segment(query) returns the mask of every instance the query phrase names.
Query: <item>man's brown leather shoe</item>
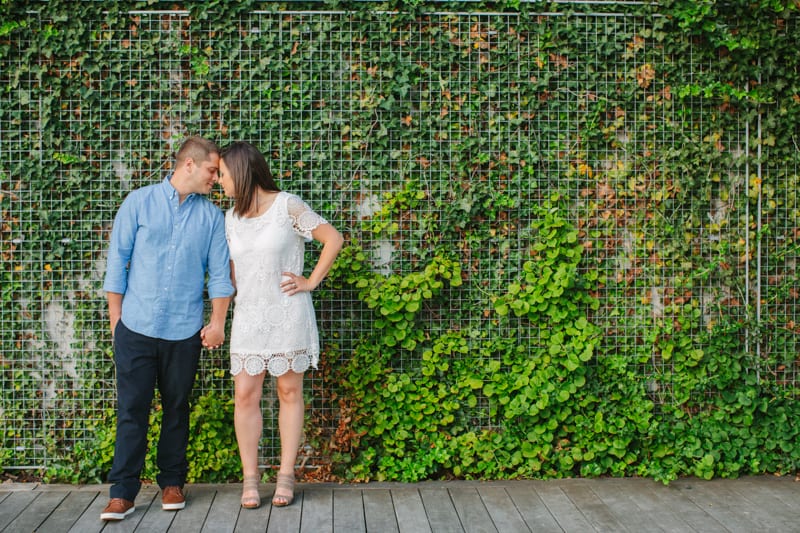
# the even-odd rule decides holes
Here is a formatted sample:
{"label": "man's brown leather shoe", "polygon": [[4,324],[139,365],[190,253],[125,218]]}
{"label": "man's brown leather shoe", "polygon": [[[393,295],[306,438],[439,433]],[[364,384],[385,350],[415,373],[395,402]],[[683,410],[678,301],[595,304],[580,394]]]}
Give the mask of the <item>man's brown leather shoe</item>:
{"label": "man's brown leather shoe", "polygon": [[120,498],[112,498],[100,515],[101,520],[110,521],[117,521],[122,520],[130,514],[134,512],[135,509],[134,502]]}
{"label": "man's brown leather shoe", "polygon": [[162,510],[179,510],[185,508],[185,499],[181,487],[177,486],[170,486],[162,488]]}

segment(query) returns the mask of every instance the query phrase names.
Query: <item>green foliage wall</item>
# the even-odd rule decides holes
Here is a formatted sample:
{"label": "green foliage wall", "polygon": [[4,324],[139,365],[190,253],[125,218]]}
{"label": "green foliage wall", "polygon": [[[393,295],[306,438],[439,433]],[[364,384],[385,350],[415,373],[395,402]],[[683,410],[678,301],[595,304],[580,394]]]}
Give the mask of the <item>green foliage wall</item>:
{"label": "green foliage wall", "polygon": [[[447,477],[486,478],[643,475],[666,481],[680,475],[717,476],[796,471],[799,458],[796,400],[798,389],[798,117],[800,97],[796,48],[800,27],[795,3],[772,0],[597,4],[279,4],[251,2],[163,5],[152,2],[0,2],[0,198],[2,249],[0,325],[1,439],[0,466],[41,469],[50,480],[102,481],[113,451],[113,367],[102,288],[105,249],[114,213],[127,192],[169,173],[172,149],[188,133],[204,134],[222,144],[244,138],[262,147],[284,189],[296,191],[346,235],[347,244],[328,279],[315,294],[325,351],[321,369],[306,378],[309,414],[301,460],[315,478],[416,480]],[[193,417],[191,482],[238,479],[227,355],[221,351],[204,353]],[[270,466],[278,456],[276,400],[267,394],[262,461]]]}

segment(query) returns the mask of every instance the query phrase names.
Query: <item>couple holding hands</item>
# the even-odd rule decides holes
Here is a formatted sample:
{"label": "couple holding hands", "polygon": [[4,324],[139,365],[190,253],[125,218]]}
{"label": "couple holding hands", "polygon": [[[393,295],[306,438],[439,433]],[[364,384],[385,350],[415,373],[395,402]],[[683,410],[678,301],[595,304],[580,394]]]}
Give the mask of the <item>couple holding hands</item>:
{"label": "couple holding hands", "polygon": [[[261,396],[266,373],[276,377],[279,402],[280,464],[272,506],[285,506],[293,503],[296,459],[302,436],[304,416],[303,373],[310,367],[316,368],[320,352],[318,332],[311,294],[329,271],[344,242],[341,234],[297,196],[279,189],[261,152],[247,142],[235,142],[223,149],[203,137],[189,137],[177,151],[172,174],[159,183],[134,190],[126,197],[114,219],[104,284],[113,339],[117,387],[117,430],[114,459],[109,475],[110,499],[100,518],[109,521],[122,520],[134,511],[147,449],[149,415],[155,390],[159,390],[163,415],[157,453],[158,479],[164,511],[185,508],[183,489],[188,468],[186,453],[189,435],[189,401],[202,347],[216,349],[225,341],[225,322],[230,301],[235,300],[230,337],[230,357],[235,393],[234,423],[243,472],[242,508],[260,507],[258,453],[262,429]],[[313,239],[323,244],[317,261],[308,277],[304,276],[304,244]],[[235,204],[225,214],[206,197],[217,181]],[[206,289],[212,306],[209,322],[204,326],[204,293]]]}

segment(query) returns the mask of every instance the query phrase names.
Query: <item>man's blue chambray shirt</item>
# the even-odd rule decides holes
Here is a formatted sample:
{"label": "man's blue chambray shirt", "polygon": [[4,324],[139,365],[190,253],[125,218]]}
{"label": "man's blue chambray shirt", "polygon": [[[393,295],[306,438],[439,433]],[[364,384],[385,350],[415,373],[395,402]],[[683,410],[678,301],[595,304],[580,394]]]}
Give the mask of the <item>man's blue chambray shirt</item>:
{"label": "man's blue chambray shirt", "polygon": [[224,227],[224,216],[219,208],[201,194],[189,194],[181,204],[178,193],[170,183],[171,175],[159,184],[142,187],[130,193],[124,201],[115,217],[108,255],[104,291],[124,294],[121,321],[130,329],[145,336],[168,340],[182,340],[190,337],[201,329],[204,319],[203,291],[208,273],[207,289],[209,298],[233,296],[234,290],[230,276],[229,254]]}

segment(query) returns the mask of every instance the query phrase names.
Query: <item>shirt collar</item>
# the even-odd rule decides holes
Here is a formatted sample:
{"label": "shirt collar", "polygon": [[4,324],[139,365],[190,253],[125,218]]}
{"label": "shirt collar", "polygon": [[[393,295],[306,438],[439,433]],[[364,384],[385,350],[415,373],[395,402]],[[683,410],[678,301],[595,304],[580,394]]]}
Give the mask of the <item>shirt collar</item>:
{"label": "shirt collar", "polygon": [[[179,193],[171,183],[172,173],[166,177],[162,183],[163,188],[167,196],[171,200],[177,200],[179,197]],[[186,200],[188,200],[196,196],[196,193],[191,193],[187,195]]]}

